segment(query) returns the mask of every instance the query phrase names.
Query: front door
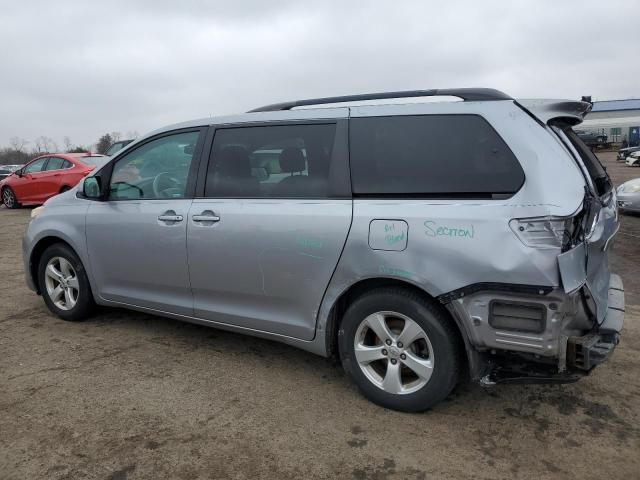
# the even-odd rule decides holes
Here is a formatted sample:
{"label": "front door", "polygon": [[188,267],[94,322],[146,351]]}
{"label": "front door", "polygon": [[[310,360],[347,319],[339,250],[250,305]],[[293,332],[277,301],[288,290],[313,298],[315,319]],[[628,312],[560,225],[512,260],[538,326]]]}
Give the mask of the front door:
{"label": "front door", "polygon": [[196,316],[226,324],[308,340],[314,337],[316,317],[322,299],[341,254],[351,224],[352,202],[346,190],[337,188],[337,184],[348,185],[346,154],[346,124],[334,123],[258,126],[216,129],[202,198],[195,199],[190,209],[187,230],[190,275]]}
{"label": "front door", "polygon": [[19,202],[24,203],[36,203],[42,201],[43,197],[42,185],[40,181],[42,176],[44,175],[43,171],[48,158],[44,157],[35,160],[22,169],[22,174],[12,182],[12,188]]}
{"label": "front door", "polygon": [[186,245],[187,216],[192,200],[192,183],[200,144],[201,130],[172,133],[154,138],[115,160],[109,184],[108,200],[101,202],[92,202],[87,213],[86,232],[90,262],[99,296],[106,300],[184,315],[191,315],[193,302],[189,284]]}

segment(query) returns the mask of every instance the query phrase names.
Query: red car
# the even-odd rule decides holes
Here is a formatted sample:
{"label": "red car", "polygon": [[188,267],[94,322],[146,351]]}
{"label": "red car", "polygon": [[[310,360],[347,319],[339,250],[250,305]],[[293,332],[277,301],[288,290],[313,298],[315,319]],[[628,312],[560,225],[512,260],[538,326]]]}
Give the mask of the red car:
{"label": "red car", "polygon": [[0,182],[0,190],[4,205],[8,208],[16,208],[22,205],[41,205],[48,199],[73,187],[96,167],[106,163],[109,157],[101,155],[86,153],[75,154],[71,153],[64,154],[49,154],[38,157]]}

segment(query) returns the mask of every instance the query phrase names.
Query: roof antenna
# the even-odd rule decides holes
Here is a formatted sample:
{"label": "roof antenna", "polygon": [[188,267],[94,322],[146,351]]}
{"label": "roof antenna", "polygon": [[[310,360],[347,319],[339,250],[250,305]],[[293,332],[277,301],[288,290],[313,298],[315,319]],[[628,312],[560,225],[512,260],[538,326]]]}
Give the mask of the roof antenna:
{"label": "roof antenna", "polygon": [[582,96],[581,101],[583,102],[590,103],[588,104],[593,105],[592,98],[590,95],[588,96]]}

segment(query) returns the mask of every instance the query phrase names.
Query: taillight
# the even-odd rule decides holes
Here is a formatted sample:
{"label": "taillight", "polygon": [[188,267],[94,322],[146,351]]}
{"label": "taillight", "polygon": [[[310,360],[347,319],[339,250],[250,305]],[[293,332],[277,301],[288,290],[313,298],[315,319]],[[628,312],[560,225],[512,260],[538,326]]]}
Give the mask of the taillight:
{"label": "taillight", "polygon": [[573,222],[573,217],[537,217],[531,218],[512,219],[508,225],[524,245],[534,248],[562,248],[571,237],[571,229]]}

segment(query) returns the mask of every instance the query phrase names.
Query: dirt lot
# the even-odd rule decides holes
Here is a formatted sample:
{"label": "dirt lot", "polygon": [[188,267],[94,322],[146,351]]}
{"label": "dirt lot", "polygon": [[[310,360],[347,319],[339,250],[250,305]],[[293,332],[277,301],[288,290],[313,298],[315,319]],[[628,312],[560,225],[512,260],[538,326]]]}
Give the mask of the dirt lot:
{"label": "dirt lot", "polygon": [[[0,208],[0,479],[148,479],[247,478],[461,479],[636,478],[640,477],[640,261],[640,217],[624,216],[613,254],[613,269],[622,274],[627,294],[627,315],[623,340],[611,361],[577,384],[561,386],[502,386],[488,390],[473,385],[460,387],[449,400],[428,413],[412,415],[384,410],[364,400],[344,377],[340,368],[324,359],[279,344],[147,315],[117,310],[103,311],[87,323],[69,324],[51,316],[40,299],[24,286],[20,246],[21,236],[29,217],[29,209],[10,211]],[[616,183],[640,175],[640,170],[616,165],[613,154],[602,154]]]}

